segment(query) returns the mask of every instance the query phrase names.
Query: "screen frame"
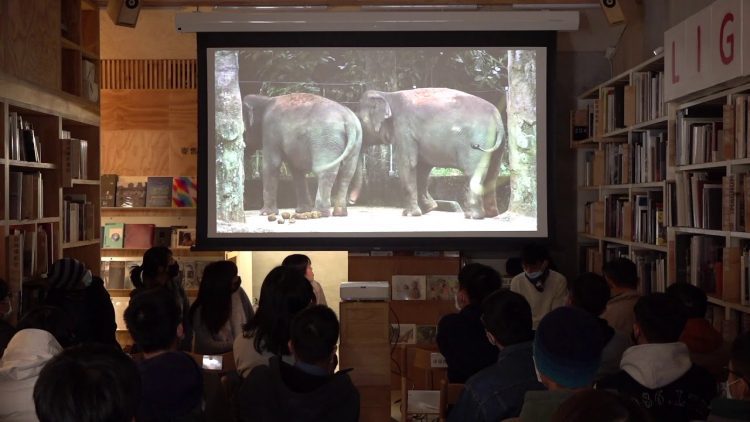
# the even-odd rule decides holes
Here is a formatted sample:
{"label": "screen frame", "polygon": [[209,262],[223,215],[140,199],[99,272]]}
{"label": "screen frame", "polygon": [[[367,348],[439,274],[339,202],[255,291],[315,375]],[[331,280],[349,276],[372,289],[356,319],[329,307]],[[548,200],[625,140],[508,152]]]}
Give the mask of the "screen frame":
{"label": "screen frame", "polygon": [[[554,93],[552,83],[555,75],[556,41],[556,31],[382,31],[333,31],[329,32],[267,32],[197,33],[198,117],[198,198],[196,216],[196,244],[192,249],[199,250],[345,250],[353,251],[372,250],[445,250],[478,251],[499,250],[510,244],[533,239],[550,239],[550,201],[553,196],[552,173],[554,122]],[[208,207],[216,201],[209,201],[209,189],[206,189],[209,174],[208,161],[208,75],[207,50],[214,48],[276,48],[331,47],[382,47],[543,47],[547,49],[546,64],[546,138],[537,142],[544,142],[545,168],[544,186],[537,184],[537,189],[544,201],[538,201],[538,230],[527,235],[506,237],[410,236],[387,237],[362,235],[334,237],[328,236],[296,237],[253,237],[209,236],[208,226],[210,213]]]}

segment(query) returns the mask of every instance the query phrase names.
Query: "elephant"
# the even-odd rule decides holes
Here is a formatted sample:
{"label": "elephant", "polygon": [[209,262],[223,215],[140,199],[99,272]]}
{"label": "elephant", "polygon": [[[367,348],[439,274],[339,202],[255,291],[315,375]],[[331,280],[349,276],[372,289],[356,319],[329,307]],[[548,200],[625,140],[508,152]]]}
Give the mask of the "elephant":
{"label": "elephant", "polygon": [[[262,171],[263,193],[263,206],[260,211],[261,215],[278,214],[277,195],[280,166],[284,161],[293,176],[297,200],[297,212],[318,211],[321,216],[329,217],[333,201],[333,216],[347,216],[346,199],[348,187],[355,171],[362,143],[362,129],[356,114],[348,108],[336,102],[320,96],[306,93],[292,93],[274,97],[247,94],[243,99],[243,118],[245,125],[245,141],[250,149],[262,149],[263,161]],[[311,171],[317,176],[317,192],[313,206],[305,177]]]}
{"label": "elephant", "polygon": [[393,145],[393,157],[406,197],[404,216],[419,216],[437,208],[437,204],[428,191],[429,174],[434,167],[448,167],[460,169],[469,179],[464,210],[466,218],[478,219],[497,216],[496,182],[500,169],[500,147],[506,134],[501,116],[496,107],[486,100],[457,90],[446,88],[418,88],[391,92],[368,90],[361,95],[358,116],[362,124],[364,145],[387,143]]}

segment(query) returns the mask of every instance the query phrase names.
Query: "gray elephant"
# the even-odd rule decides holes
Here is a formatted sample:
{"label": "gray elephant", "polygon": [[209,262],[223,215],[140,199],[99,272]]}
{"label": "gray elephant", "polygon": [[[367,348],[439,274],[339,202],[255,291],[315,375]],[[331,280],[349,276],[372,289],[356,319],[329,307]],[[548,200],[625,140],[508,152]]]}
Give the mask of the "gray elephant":
{"label": "gray elephant", "polygon": [[262,178],[263,184],[263,200],[262,215],[278,213],[277,200],[278,180],[281,163],[285,162],[293,177],[297,196],[297,212],[307,212],[314,209],[306,181],[306,174],[312,172],[317,176],[318,184],[314,207],[323,216],[330,216],[333,201],[333,216],[347,216],[346,194],[357,164],[362,142],[362,131],[360,123],[353,111],[337,102],[316,95],[304,93],[293,93],[275,97],[248,95],[243,98],[243,115],[245,123],[245,139],[250,149],[262,148],[263,160]]}
{"label": "gray elephant", "polygon": [[361,97],[358,115],[362,123],[365,146],[372,143],[388,143],[394,145],[393,158],[406,194],[406,203],[403,215],[419,216],[435,209],[437,205],[428,192],[429,175],[433,167],[448,167],[460,169],[469,179],[464,210],[467,218],[478,219],[497,216],[496,183],[500,168],[500,146],[506,133],[500,115],[495,106],[483,99],[460,91],[444,88],[420,88],[393,92],[367,91]]}

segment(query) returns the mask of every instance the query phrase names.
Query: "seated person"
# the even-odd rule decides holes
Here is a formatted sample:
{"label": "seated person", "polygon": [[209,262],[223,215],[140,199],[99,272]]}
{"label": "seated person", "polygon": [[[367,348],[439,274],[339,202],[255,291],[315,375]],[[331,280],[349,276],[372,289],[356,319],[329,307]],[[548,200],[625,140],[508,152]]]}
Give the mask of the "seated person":
{"label": "seated person", "polygon": [[352,383],[346,371],[335,372],[336,362],[336,345],[339,335],[339,324],[335,314],[331,309],[323,305],[315,305],[302,311],[295,316],[291,324],[289,348],[295,359],[294,366],[284,362],[277,356],[272,357],[268,365],[255,366],[242,385],[238,397],[240,404],[240,420],[245,421],[310,422],[314,421],[349,422],[357,422],[359,417],[359,393]]}
{"label": "seated person", "polygon": [[731,349],[726,381],[724,388],[725,397],[715,399],[711,404],[711,412],[708,418],[708,422],[750,421],[750,332],[737,337],[733,343]]}
{"label": "seated person", "polygon": [[565,305],[567,299],[566,278],[561,274],[551,269],[549,253],[546,247],[538,244],[529,244],[524,247],[521,255],[522,265],[524,272],[515,276],[511,281],[511,290],[524,296],[531,306],[533,326],[535,330],[543,317],[552,310]]}
{"label": "seated person", "polygon": [[686,311],[679,301],[664,293],[655,293],[640,298],[634,308],[636,321],[633,328],[636,344],[625,351],[620,366],[622,371],[604,378],[597,383],[597,388],[615,390],[639,402],[650,414],[653,419],[659,421],[683,421],[704,420],[708,415],[708,405],[717,394],[715,381],[707,371],[691,362],[689,352],[685,344],[678,341],[686,322]]}
{"label": "seated person", "polygon": [[449,413],[448,422],[460,421],[493,422],[516,416],[520,413],[526,391],[544,389],[543,385],[537,381],[532,355],[532,341],[534,336],[531,326],[531,311],[527,301],[519,294],[503,289],[493,293],[482,304],[482,320],[486,328],[487,337],[500,351],[496,363],[478,372],[467,381],[456,405]]}
{"label": "seated person", "polygon": [[618,258],[606,263],[603,267],[603,274],[611,289],[611,296],[606,309],[602,316],[615,330],[622,332],[627,336],[631,336],[633,327],[635,320],[633,309],[640,296],[637,290],[638,282],[637,269],[634,263],[630,260],[626,258]]}
{"label": "seated person", "polygon": [[320,283],[314,279],[315,275],[313,271],[311,260],[307,255],[299,254],[293,254],[284,258],[281,265],[287,267],[297,268],[311,283],[316,299],[316,304],[328,306],[323,289]]}
{"label": "seated person", "polygon": [[591,388],[601,361],[601,353],[605,343],[599,323],[592,315],[580,309],[568,305],[551,311],[542,319],[535,334],[533,352],[535,366],[540,380],[547,390],[543,391],[530,391],[526,393],[519,420],[525,422],[549,422],[560,404],[579,391]]}
{"label": "seated person", "polygon": [[137,421],[182,421],[203,420],[202,400],[203,382],[201,370],[192,357],[185,353],[177,350],[178,342],[183,336],[180,308],[174,294],[165,288],[157,287],[139,292],[134,295],[124,313],[124,318],[128,329],[135,342],[143,352],[143,361],[138,364],[142,387],[142,395],[137,415]]}
{"label": "seated person", "polygon": [[687,345],[692,362],[708,370],[718,380],[723,374],[723,370],[729,359],[729,347],[724,341],[721,335],[705,318],[708,307],[708,301],[706,293],[701,289],[688,283],[672,283],[665,292],[680,301],[686,309],[688,318],[684,329],[679,340]]}
{"label": "seated person", "polygon": [[625,350],[632,345],[630,338],[623,333],[615,330],[609,325],[607,321],[599,317],[604,311],[610,296],[610,288],[603,276],[591,272],[582,274],[568,283],[569,299],[570,305],[581,309],[597,318],[606,344],[602,352],[602,362],[595,379],[618,372],[620,368],[620,361]]}
{"label": "seated person", "polygon": [[647,413],[637,404],[627,398],[609,391],[588,389],[576,393],[560,405],[552,418],[552,422],[650,422],[651,420]]}
{"label": "seated person", "polygon": [[141,395],[141,383],[134,361],[120,350],[111,346],[99,344],[87,344],[67,349],[50,360],[41,372],[33,393],[36,415],[41,422],[76,421],[99,422],[130,422],[134,419]]}
{"label": "seated person", "polygon": [[488,342],[484,327],[481,321],[481,304],[486,297],[500,288],[502,284],[501,277],[497,271],[483,264],[471,263],[462,268],[458,275],[459,289],[456,295],[456,306],[459,313],[446,315],[438,322],[436,341],[441,353],[445,358],[447,365],[447,376],[450,383],[465,383],[469,377],[497,361],[498,352],[497,348]]}

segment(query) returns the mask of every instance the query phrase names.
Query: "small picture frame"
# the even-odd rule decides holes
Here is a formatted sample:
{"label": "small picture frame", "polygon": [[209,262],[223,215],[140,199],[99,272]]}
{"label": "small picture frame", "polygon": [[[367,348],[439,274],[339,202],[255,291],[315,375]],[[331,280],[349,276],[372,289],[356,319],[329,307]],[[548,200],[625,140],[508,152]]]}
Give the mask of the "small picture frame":
{"label": "small picture frame", "polygon": [[178,229],[176,236],[176,244],[173,246],[176,248],[189,248],[195,245],[196,229]]}

